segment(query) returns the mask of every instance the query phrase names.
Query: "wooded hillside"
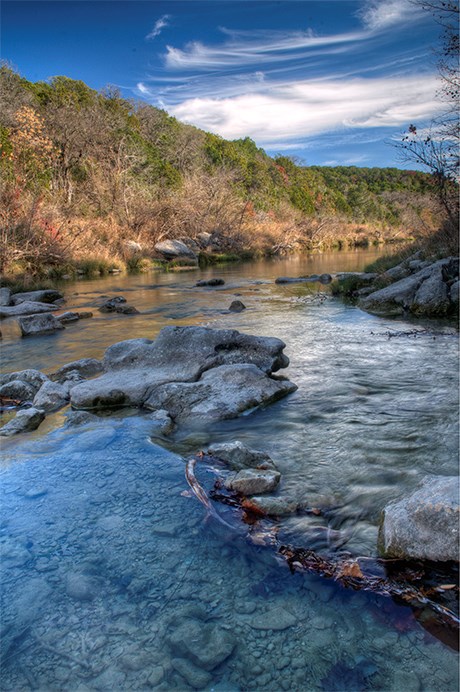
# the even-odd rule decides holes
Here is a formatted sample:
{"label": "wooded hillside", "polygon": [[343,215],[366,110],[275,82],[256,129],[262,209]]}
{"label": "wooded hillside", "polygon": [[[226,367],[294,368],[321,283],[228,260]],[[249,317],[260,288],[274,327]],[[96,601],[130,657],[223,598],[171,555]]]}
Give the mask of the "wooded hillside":
{"label": "wooded hillside", "polygon": [[27,271],[34,273],[90,258],[133,262],[133,241],[141,246],[140,255],[153,256],[153,244],[167,238],[195,239],[201,232],[211,232],[214,252],[245,254],[272,253],[369,244],[419,237],[433,232],[443,220],[433,193],[433,178],[423,172],[372,168],[303,166],[282,155],[272,159],[249,138],[229,141],[180,122],[163,111],[141,102],[128,101],[110,87],[99,94],[82,82],[58,75],[47,82],[29,82],[6,65],[0,68],[1,265],[2,272]]}

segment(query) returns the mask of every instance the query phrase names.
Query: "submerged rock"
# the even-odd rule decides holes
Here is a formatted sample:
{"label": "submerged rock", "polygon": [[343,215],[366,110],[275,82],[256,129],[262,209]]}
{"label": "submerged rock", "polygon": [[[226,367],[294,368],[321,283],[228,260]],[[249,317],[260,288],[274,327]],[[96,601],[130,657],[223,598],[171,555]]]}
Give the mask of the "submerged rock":
{"label": "submerged rock", "polygon": [[283,607],[274,607],[263,613],[257,614],[248,622],[253,629],[262,630],[267,630],[282,631],[297,624],[297,617]]}
{"label": "submerged rock", "polygon": [[426,477],[423,481],[422,487],[410,495],[386,506],[383,512],[383,519],[379,535],[379,547],[382,554],[388,557],[423,559],[437,561],[459,561],[459,520],[460,516],[459,497],[459,477]]}
{"label": "submerged rock", "polygon": [[227,489],[232,490],[244,495],[253,495],[267,493],[275,490],[279,483],[281,475],[278,471],[272,470],[250,469],[244,469],[226,479],[225,486]]}
{"label": "submerged rock", "polygon": [[224,279],[218,278],[211,278],[213,279],[205,280],[201,280],[197,281],[195,285],[198,287],[209,286],[217,286],[224,285],[225,283]]}
{"label": "submerged rock", "polygon": [[261,451],[248,448],[241,441],[236,441],[229,443],[217,443],[208,448],[208,454],[216,457],[224,461],[232,469],[236,471],[247,468],[276,469],[275,464],[268,454]]}
{"label": "submerged rock", "polygon": [[184,657],[200,668],[210,672],[231,655],[236,645],[234,637],[229,631],[215,625],[191,619],[187,619],[174,630],[169,638],[169,644],[175,656]]}
{"label": "submerged rock", "polygon": [[287,497],[279,496],[265,496],[263,497],[253,496],[250,501],[251,505],[248,509],[253,509],[261,513],[270,516],[287,516],[296,513],[299,506],[298,502]]}

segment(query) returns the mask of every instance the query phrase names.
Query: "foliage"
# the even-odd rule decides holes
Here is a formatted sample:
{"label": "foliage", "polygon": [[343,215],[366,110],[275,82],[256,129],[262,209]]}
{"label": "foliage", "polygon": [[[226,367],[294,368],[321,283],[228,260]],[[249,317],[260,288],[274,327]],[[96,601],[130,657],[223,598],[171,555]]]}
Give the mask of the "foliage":
{"label": "foliage", "polygon": [[[145,250],[141,256],[152,256],[155,243],[166,238],[196,239],[203,230],[213,235],[214,256],[267,254],[378,243],[410,235],[423,236],[441,226],[442,214],[433,202],[433,177],[419,172],[394,169],[301,166],[287,156],[271,158],[248,137],[231,141],[181,123],[158,108],[126,100],[112,87],[97,93],[81,81],[58,75],[45,82],[30,83],[5,64],[0,66],[0,173],[2,177],[2,247],[5,251],[4,271],[21,256],[34,273],[50,263],[50,242],[55,256],[54,268],[73,259],[97,258],[126,260],[124,249],[127,239],[140,243]],[[135,271],[141,258],[130,263]],[[59,231],[54,237],[51,227]]]}

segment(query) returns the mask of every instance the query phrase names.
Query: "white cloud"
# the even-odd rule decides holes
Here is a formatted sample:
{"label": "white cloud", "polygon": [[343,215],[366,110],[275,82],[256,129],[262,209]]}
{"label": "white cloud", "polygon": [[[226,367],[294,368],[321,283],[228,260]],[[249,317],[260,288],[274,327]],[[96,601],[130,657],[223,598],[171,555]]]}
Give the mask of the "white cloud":
{"label": "white cloud", "polygon": [[409,122],[431,118],[439,111],[440,105],[436,98],[437,81],[434,75],[387,78],[344,80],[302,81],[265,86],[261,82],[259,91],[227,98],[200,97],[188,99],[176,105],[167,107],[168,111],[179,119],[230,139],[248,136],[253,137],[259,144],[268,146],[274,142],[288,142],[295,138],[308,137],[341,129],[392,127],[404,127]]}
{"label": "white cloud", "polygon": [[169,20],[172,16],[165,14],[156,21],[154,26],[151,32],[146,36],[146,40],[151,40],[157,37],[161,33],[162,29],[169,25]]}
{"label": "white cloud", "polygon": [[365,27],[374,32],[378,32],[408,22],[413,22],[418,16],[420,11],[419,8],[408,0],[371,0],[358,14]]}

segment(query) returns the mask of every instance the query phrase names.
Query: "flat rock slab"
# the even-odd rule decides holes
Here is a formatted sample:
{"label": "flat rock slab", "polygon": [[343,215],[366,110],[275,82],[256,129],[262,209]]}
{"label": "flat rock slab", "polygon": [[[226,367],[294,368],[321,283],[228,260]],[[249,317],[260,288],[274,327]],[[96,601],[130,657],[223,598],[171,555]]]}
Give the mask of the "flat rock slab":
{"label": "flat rock slab", "polygon": [[277,400],[298,388],[286,379],[270,377],[272,372],[290,363],[283,353],[284,343],[278,339],[246,335],[233,330],[218,330],[199,327],[165,327],[156,340],[136,339],[118,343],[107,349],[103,361],[105,372],[102,376],[74,386],[71,391],[71,403],[74,408],[88,410],[127,406],[145,407],[150,410],[164,410],[174,422],[188,419],[219,420],[235,417],[244,411]]}
{"label": "flat rock slab", "polygon": [[16,293],[11,296],[11,300],[14,306],[15,305],[26,302],[33,301],[33,302],[50,303],[63,298],[63,294],[55,289],[43,289],[34,291]]}
{"label": "flat rock slab", "polygon": [[204,373],[198,382],[190,383],[171,383],[155,387],[144,403],[145,407],[154,410],[158,408],[166,409],[174,421],[199,420],[215,421],[233,418],[250,409],[273,402],[296,390],[297,386],[286,380],[276,380],[269,377],[254,365],[244,364],[240,365],[224,365]]}
{"label": "flat rock slab", "polygon": [[173,631],[169,638],[169,644],[174,654],[188,659],[196,666],[207,671],[211,671],[229,657],[233,652],[236,642],[232,634],[218,626],[196,620],[188,619]]}
{"label": "flat rock slab", "polygon": [[51,312],[57,310],[56,306],[40,302],[25,301],[16,305],[0,307],[0,319],[4,319],[9,317],[29,315]]}
{"label": "flat rock slab", "polygon": [[384,510],[379,536],[379,546],[381,553],[387,557],[423,559],[437,561],[459,561],[459,521],[460,517],[459,496],[459,477],[425,477],[422,487],[409,496],[387,505]]}
{"label": "flat rock slab", "polygon": [[64,325],[52,315],[48,314],[38,314],[40,315],[35,315],[20,317],[18,319],[19,325],[21,330],[22,336],[30,336],[46,334],[50,334],[60,330],[64,329]]}

